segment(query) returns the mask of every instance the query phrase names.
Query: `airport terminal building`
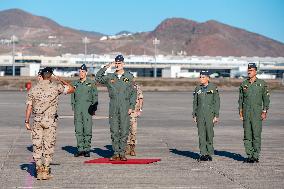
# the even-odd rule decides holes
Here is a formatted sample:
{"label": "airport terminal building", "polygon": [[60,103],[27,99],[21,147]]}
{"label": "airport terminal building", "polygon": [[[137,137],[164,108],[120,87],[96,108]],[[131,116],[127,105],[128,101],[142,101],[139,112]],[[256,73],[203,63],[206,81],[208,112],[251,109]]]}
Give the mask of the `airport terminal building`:
{"label": "airport terminal building", "polygon": [[[238,77],[245,76],[247,65],[250,61],[256,63],[264,77],[268,79],[283,78],[284,68],[284,57],[235,57],[231,56],[227,57],[218,56],[214,57],[208,56],[185,56],[159,55],[155,56],[143,55],[129,55],[125,57],[125,68],[130,71],[135,75],[139,77],[155,77],[175,78],[190,77],[192,78],[200,76],[198,74],[201,69],[209,69],[213,77]],[[12,55],[0,55],[0,76],[13,75],[13,66],[15,69],[15,75],[28,76],[35,76],[39,69],[47,66],[52,67],[62,76],[73,76],[79,68],[81,64],[85,63],[89,68],[90,72],[95,74],[103,65],[113,61],[116,54],[97,55],[95,54],[85,56],[84,54],[80,54],[76,55],[72,54],[67,54],[60,56],[50,57],[52,56],[29,56],[19,53],[13,57]]]}

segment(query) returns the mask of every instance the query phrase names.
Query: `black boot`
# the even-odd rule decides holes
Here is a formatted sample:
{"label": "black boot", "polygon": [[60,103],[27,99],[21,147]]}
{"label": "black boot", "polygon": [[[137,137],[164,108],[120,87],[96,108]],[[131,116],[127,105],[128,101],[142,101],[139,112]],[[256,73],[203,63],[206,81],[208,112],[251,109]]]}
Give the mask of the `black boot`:
{"label": "black boot", "polygon": [[84,154],[84,157],[90,157],[90,151],[86,151]]}
{"label": "black boot", "polygon": [[244,161],[244,163],[254,163],[255,162],[253,158],[246,158]]}
{"label": "black boot", "polygon": [[207,157],[207,161],[212,161],[212,157],[210,155],[206,155]]}
{"label": "black boot", "polygon": [[259,163],[259,159],[258,158],[254,158],[253,157],[254,163]]}
{"label": "black boot", "polygon": [[74,154],[74,157],[84,156],[85,152],[83,151],[78,151],[78,152]]}
{"label": "black boot", "polygon": [[199,161],[207,161],[207,157],[205,155],[201,155],[199,159]]}

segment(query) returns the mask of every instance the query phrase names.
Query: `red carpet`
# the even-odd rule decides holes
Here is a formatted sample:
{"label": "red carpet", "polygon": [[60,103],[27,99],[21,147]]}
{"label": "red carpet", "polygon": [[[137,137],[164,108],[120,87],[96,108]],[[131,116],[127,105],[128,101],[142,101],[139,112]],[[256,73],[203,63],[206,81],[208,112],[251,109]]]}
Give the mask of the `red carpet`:
{"label": "red carpet", "polygon": [[99,158],[97,159],[89,160],[84,162],[84,163],[89,164],[148,164],[156,162],[161,161],[161,159],[129,159],[126,161],[110,161],[109,158]]}

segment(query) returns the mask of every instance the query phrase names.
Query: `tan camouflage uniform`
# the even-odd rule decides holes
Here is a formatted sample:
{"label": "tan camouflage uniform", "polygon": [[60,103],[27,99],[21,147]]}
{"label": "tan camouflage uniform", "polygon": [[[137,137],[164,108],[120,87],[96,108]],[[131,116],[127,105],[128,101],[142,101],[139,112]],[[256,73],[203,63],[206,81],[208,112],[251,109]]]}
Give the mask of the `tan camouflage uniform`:
{"label": "tan camouflage uniform", "polygon": [[34,113],[34,119],[33,124],[31,129],[32,131],[33,155],[33,157],[37,167],[41,167],[43,163],[47,167],[49,167],[53,157],[56,138],[56,131],[57,123],[56,125],[57,117],[58,97],[64,90],[64,85],[54,83],[48,80],[40,80],[38,84],[31,89],[28,94],[26,104],[28,105],[32,105],[33,115]]}
{"label": "tan camouflage uniform", "polygon": [[136,84],[134,84],[134,88],[136,89],[137,93],[137,97],[136,102],[135,109],[130,115],[130,127],[129,134],[127,142],[128,145],[135,145],[137,144],[137,140],[136,136],[137,132],[137,121],[138,117],[136,112],[143,108],[141,106],[140,108],[139,99],[143,99],[143,93],[140,87]]}

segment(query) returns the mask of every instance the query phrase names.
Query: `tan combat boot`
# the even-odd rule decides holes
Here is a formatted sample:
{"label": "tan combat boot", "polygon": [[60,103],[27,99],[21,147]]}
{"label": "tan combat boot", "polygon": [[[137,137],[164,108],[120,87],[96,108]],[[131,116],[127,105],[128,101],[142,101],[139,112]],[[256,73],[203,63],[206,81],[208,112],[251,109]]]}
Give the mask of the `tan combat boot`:
{"label": "tan combat boot", "polygon": [[130,147],[130,155],[132,156],[136,156],[135,148],[135,144],[131,144]]}
{"label": "tan combat boot", "polygon": [[42,180],[42,174],[44,167],[42,166],[36,166],[36,176],[37,180]]}
{"label": "tan combat boot", "polygon": [[49,166],[45,166],[43,167],[42,176],[42,180],[48,180],[52,178],[53,177],[50,173],[50,167]]}
{"label": "tan combat boot", "polygon": [[125,152],[125,155],[130,155],[130,144],[127,144]]}
{"label": "tan combat boot", "polygon": [[127,159],[125,155],[126,154],[121,154],[120,156],[120,160],[123,161],[127,161]]}
{"label": "tan combat boot", "polygon": [[111,161],[119,161],[120,159],[120,158],[119,154],[115,154],[110,158],[108,159]]}

